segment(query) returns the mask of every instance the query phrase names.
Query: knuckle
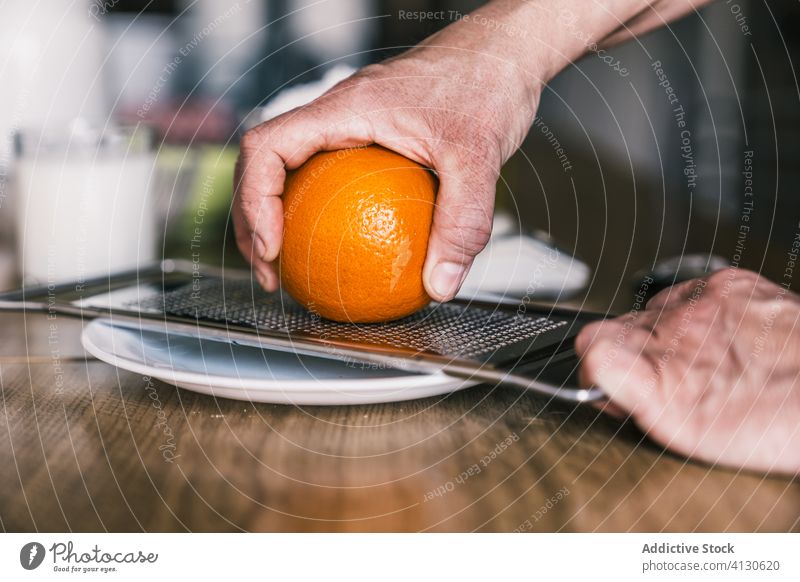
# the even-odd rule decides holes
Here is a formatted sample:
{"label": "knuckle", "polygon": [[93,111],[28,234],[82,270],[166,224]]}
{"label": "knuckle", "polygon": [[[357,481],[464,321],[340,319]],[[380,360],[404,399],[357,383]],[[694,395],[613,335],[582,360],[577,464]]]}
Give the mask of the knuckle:
{"label": "knuckle", "polygon": [[383,62],[376,62],[363,67],[354,75],[345,80],[345,82],[352,79],[368,78],[381,75],[382,73],[386,71],[388,65]]}
{"label": "knuckle", "polygon": [[720,298],[725,296],[731,289],[731,281],[712,276],[705,280],[705,286],[695,286],[690,289],[686,299],[695,299],[697,303],[711,301],[716,301]]}
{"label": "knuckle", "polygon": [[717,318],[719,307],[719,302],[706,297],[706,300],[698,301],[695,306],[687,305],[681,312],[681,318],[679,323],[676,323],[676,328],[690,328],[697,331],[706,329],[713,325],[718,326],[719,324],[715,322]]}
{"label": "knuckle", "polygon": [[731,267],[714,272],[707,278],[707,287],[710,292],[715,295],[726,294],[733,290],[740,292],[754,287],[763,281],[762,277],[755,272],[735,267]]}
{"label": "knuckle", "polygon": [[344,90],[360,89],[367,85],[373,81],[382,78],[386,69],[386,65],[382,63],[373,63],[359,69],[357,72],[341,81],[334,86],[337,90],[346,89]]}
{"label": "knuckle", "polygon": [[483,210],[465,208],[459,210],[457,215],[447,214],[441,222],[439,230],[439,237],[450,247],[456,249],[472,257],[482,250],[487,244],[491,234],[491,217],[487,216]]}
{"label": "knuckle", "polygon": [[241,190],[241,197],[238,203],[238,205],[246,222],[250,223],[252,225],[253,220],[259,216],[262,204],[258,193],[253,189],[244,185]]}
{"label": "knuckle", "polygon": [[735,268],[729,268],[716,271],[707,277],[707,282],[706,287],[710,293],[718,294],[729,288],[739,277]]}
{"label": "knuckle", "polygon": [[353,75],[339,82],[317,99],[305,106],[304,113],[324,112],[339,109],[362,113],[375,107],[376,102],[381,94],[382,83],[375,82],[380,78],[376,72],[375,65],[371,65],[360,70]]}
{"label": "knuckle", "polygon": [[257,196],[244,197],[239,203],[245,223],[251,231],[258,231],[262,229],[270,222],[271,218],[265,206],[263,197]]}
{"label": "knuckle", "polygon": [[651,305],[655,305],[661,302],[666,303],[678,296],[680,290],[677,285],[672,285],[663,288],[649,298],[646,304],[646,309],[651,308]]}
{"label": "knuckle", "polygon": [[762,276],[756,272],[744,269],[740,269],[738,272],[739,277],[744,281],[752,283],[756,283],[762,280]]}
{"label": "knuckle", "polygon": [[263,146],[265,141],[266,125],[262,124],[251,129],[245,132],[240,141],[240,150],[246,155],[259,151]]}

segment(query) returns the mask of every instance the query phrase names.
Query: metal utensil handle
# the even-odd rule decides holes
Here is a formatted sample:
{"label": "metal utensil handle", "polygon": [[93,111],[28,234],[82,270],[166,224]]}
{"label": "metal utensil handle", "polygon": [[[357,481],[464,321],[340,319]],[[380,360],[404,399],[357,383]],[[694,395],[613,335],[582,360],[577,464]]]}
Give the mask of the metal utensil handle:
{"label": "metal utensil handle", "polygon": [[586,388],[575,387],[567,385],[561,386],[524,377],[515,375],[508,375],[502,383],[504,385],[511,386],[566,400],[583,403],[598,402],[606,401],[607,398],[605,394],[600,388],[593,386]]}
{"label": "metal utensil handle", "polygon": [[511,372],[495,368],[485,367],[467,368],[446,366],[443,371],[450,375],[471,380],[484,381],[488,383],[504,385],[532,391],[542,395],[578,403],[602,402],[608,400],[605,394],[600,388],[592,386],[585,388],[570,386],[560,386]]}

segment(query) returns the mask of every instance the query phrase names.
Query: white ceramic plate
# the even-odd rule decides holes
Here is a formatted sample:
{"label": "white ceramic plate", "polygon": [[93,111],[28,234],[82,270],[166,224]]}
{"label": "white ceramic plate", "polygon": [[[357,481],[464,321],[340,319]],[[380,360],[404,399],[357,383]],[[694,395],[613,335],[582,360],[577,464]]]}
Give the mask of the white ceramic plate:
{"label": "white ceramic plate", "polygon": [[360,364],[348,364],[342,361],[263,349],[179,334],[114,325],[108,320],[99,319],[89,323],[81,335],[84,348],[95,357],[117,367],[152,377],[185,389],[214,396],[256,402],[313,405],[343,405],[401,401],[449,393],[475,385],[475,383],[450,377],[444,374],[414,374],[398,370],[362,368]]}

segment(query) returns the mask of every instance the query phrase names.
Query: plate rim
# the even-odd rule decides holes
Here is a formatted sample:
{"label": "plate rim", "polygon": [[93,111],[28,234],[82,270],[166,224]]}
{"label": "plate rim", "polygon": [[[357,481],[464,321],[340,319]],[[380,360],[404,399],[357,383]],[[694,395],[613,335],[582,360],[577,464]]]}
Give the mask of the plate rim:
{"label": "plate rim", "polygon": [[[236,376],[222,376],[214,374],[168,368],[155,368],[145,363],[117,353],[111,348],[104,348],[98,345],[91,335],[101,328],[108,330],[108,333],[137,333],[132,327],[116,325],[111,319],[99,318],[91,321],[81,332],[81,343],[88,352],[99,360],[119,368],[158,379],[168,378],[171,384],[184,383],[214,386],[221,388],[245,391],[272,392],[284,394],[310,394],[322,391],[357,395],[366,393],[387,392],[441,387],[442,390],[454,391],[464,389],[479,384],[479,382],[449,376],[440,371],[429,374],[411,374],[379,379],[367,379],[291,380],[259,379]],[[170,335],[169,333],[148,329],[149,332]],[[316,381],[317,387],[312,387],[307,383]]]}

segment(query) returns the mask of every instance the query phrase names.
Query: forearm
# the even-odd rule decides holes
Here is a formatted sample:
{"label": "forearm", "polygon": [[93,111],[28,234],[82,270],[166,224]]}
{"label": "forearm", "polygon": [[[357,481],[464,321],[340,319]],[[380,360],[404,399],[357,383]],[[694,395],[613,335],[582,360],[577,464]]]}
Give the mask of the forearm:
{"label": "forearm", "polygon": [[548,82],[566,66],[592,50],[609,47],[650,31],[688,14],[712,0],[539,0],[494,0],[422,42],[421,47],[437,47],[480,55],[500,66],[507,63],[514,65],[531,89]]}
{"label": "forearm", "polygon": [[638,3],[644,6],[640,13],[621,25],[598,44],[604,49],[626,41],[677,20],[712,2],[714,0],[661,0],[653,2],[640,1]]}

